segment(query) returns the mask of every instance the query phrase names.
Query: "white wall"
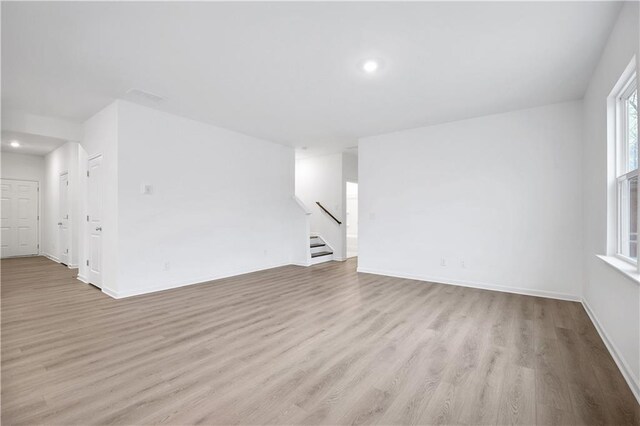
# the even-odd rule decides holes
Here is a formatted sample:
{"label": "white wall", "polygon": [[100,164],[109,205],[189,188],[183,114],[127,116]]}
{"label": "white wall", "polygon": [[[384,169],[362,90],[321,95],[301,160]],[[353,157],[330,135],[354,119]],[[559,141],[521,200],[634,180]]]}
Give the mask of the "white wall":
{"label": "white wall", "polygon": [[359,140],[359,270],[447,283],[485,287],[510,291],[579,299],[582,278],[580,170],[581,148],[581,103],[571,102],[405,131]]}
{"label": "white wall", "polygon": [[39,182],[40,193],[38,205],[40,220],[38,228],[38,239],[40,246],[39,252],[43,252],[43,225],[44,221],[43,196],[43,189],[45,178],[45,163],[44,158],[40,156],[19,154],[7,152],[0,153],[1,169],[0,174],[3,179],[11,179],[33,181]]}
{"label": "white wall", "polygon": [[613,351],[638,397],[640,393],[640,285],[596,257],[607,253],[607,97],[634,55],[638,58],[639,11],[637,2],[626,2],[592,78],[584,100],[584,129],[583,182],[584,252],[585,274],[583,296],[592,316],[602,331],[608,344]]}
{"label": "white wall", "polygon": [[79,141],[82,137],[82,125],[62,119],[28,113],[21,111],[3,108],[1,117],[2,125],[2,130],[45,136],[65,140]]}
{"label": "white wall", "polygon": [[[114,102],[99,112],[84,123],[82,143],[78,153],[80,165],[78,186],[80,195],[79,200],[82,218],[86,217],[87,211],[87,204],[86,189],[87,181],[86,174],[88,158],[102,154],[102,168],[104,183],[102,191],[102,238],[103,242],[102,249],[102,286],[117,291],[118,287],[117,279],[118,269],[118,110],[119,102]],[[79,249],[79,279],[86,281],[88,274],[86,263],[89,248],[87,226],[85,219],[80,228]]]}
{"label": "white wall", "polygon": [[57,224],[60,218],[59,211],[59,177],[62,172],[68,170],[67,146],[66,144],[48,154],[45,158],[45,181],[42,190],[44,214],[42,222],[43,234],[42,248],[45,255],[56,261],[59,261],[59,247],[58,228]]}
{"label": "white wall", "polygon": [[44,177],[44,158],[40,156],[19,154],[7,152],[0,153],[2,170],[1,171],[1,177],[7,179],[11,179],[37,181],[42,184]]}
{"label": "white wall", "polygon": [[346,181],[357,183],[358,181],[358,156],[351,154],[344,153],[346,154],[342,154],[343,166],[343,178],[344,182],[348,182]]}
{"label": "white wall", "polygon": [[[291,240],[291,215],[304,216],[292,198],[294,191],[294,151],[290,148],[126,102],[119,101],[118,107],[118,262],[117,295],[124,296],[219,278],[291,263],[294,257]],[[152,195],[143,195],[140,189],[143,184],[152,185]]]}
{"label": "white wall", "polygon": [[311,266],[311,260],[310,246],[311,226],[310,220],[311,216],[311,212],[305,204],[294,194],[293,198],[297,207],[291,213],[289,220],[290,226],[290,233],[291,249],[292,253],[291,258],[291,263],[295,265],[304,266]]}
{"label": "white wall", "polygon": [[59,228],[57,224],[60,220],[60,201],[59,181],[61,173],[68,173],[68,198],[70,213],[69,218],[70,228],[68,245],[69,251],[68,267],[78,267],[80,230],[81,226],[81,213],[79,198],[79,165],[78,158],[79,144],[75,142],[68,142],[46,155],[44,159],[45,165],[45,176],[42,194],[43,200],[44,216],[41,222],[43,230],[43,238],[41,246],[44,254],[56,261],[60,259],[62,248],[59,239]]}

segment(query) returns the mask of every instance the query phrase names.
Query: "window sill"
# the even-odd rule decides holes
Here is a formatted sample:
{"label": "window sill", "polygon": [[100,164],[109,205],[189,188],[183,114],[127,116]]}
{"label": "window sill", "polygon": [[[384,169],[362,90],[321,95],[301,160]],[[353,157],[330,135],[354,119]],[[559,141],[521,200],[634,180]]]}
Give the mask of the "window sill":
{"label": "window sill", "polygon": [[613,256],[595,255],[600,259],[613,268],[617,270],[638,284],[640,284],[640,273],[635,265]]}

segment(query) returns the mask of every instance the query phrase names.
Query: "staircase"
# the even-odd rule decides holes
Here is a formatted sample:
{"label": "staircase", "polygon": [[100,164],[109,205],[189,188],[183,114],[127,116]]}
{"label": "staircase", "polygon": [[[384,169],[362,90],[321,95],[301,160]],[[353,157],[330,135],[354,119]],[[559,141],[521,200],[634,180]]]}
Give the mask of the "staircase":
{"label": "staircase", "polygon": [[310,242],[311,264],[315,264],[329,261],[333,260],[333,251],[320,236],[310,236]]}

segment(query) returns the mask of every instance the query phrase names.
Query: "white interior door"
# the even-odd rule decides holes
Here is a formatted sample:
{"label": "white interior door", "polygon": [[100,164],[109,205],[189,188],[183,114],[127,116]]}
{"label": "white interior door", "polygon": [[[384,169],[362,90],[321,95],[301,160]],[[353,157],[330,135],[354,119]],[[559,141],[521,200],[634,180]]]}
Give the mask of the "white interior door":
{"label": "white interior door", "polygon": [[0,179],[1,193],[0,220],[0,237],[1,257],[24,256],[38,254],[38,182],[27,181]]}
{"label": "white interior door", "polygon": [[60,218],[58,223],[59,235],[59,259],[62,264],[69,265],[69,223],[68,188],[69,181],[68,180],[68,173],[64,173],[60,175],[59,186],[59,216]]}
{"label": "white interior door", "polygon": [[103,188],[102,155],[89,160],[88,169],[88,182],[87,186],[88,194],[88,215],[87,222],[89,239],[88,246],[89,250],[88,263],[88,277],[89,282],[101,288],[102,278],[101,274],[102,266],[102,223],[103,197],[102,192]]}

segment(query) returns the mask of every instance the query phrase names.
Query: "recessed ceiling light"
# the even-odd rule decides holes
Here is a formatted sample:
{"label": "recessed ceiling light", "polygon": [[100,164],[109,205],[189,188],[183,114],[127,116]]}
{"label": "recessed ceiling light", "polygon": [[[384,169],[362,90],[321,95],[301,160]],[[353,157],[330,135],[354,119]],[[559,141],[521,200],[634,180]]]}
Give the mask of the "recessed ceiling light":
{"label": "recessed ceiling light", "polygon": [[20,143],[17,141],[13,141],[10,143],[11,147],[17,148],[20,147]]}
{"label": "recessed ceiling light", "polygon": [[374,60],[368,60],[363,63],[362,67],[365,72],[370,74],[375,72],[378,70],[379,66],[378,62]]}

